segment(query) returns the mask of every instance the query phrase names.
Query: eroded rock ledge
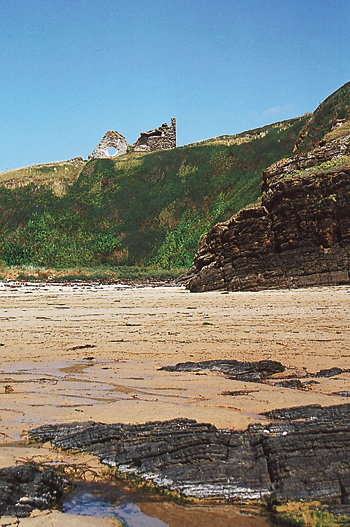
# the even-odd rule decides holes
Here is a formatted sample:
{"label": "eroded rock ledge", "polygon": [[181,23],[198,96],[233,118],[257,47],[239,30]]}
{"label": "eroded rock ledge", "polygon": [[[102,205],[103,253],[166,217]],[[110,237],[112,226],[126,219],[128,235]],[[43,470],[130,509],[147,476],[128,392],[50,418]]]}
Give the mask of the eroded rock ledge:
{"label": "eroded rock ledge", "polygon": [[280,161],[265,171],[263,176],[261,205],[243,210],[226,222],[217,224],[203,239],[195,255],[193,264],[189,272],[178,280],[194,292],[219,289],[232,290],[256,290],[270,288],[301,287],[315,285],[328,285],[349,283],[350,253],[350,135],[326,143],[311,152]]}
{"label": "eroded rock ledge", "polygon": [[346,511],[349,507],[350,477],[350,404],[328,407],[315,405],[274,410],[263,415],[272,421],[265,425],[258,424],[250,425],[246,431],[219,430],[215,426],[186,419],[178,419],[162,422],[150,422],[142,425],[108,424],[92,422],[42,426],[30,432],[30,436],[35,440],[50,441],[58,447],[86,452],[96,455],[105,463],[122,473],[139,476],[143,479],[152,481],[157,485],[185,495],[200,498],[218,498],[228,500],[243,500],[274,496],[281,499],[334,501]]}

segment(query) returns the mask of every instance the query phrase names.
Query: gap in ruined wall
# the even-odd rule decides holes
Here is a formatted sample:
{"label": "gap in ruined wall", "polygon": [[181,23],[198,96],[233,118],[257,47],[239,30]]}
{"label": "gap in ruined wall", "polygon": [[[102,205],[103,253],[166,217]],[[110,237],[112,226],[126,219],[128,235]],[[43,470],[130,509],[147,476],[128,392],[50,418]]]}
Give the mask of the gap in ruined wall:
{"label": "gap in ruined wall", "polygon": [[113,155],[114,157],[117,151],[115,147],[110,147],[109,146],[108,151],[109,156],[113,157]]}

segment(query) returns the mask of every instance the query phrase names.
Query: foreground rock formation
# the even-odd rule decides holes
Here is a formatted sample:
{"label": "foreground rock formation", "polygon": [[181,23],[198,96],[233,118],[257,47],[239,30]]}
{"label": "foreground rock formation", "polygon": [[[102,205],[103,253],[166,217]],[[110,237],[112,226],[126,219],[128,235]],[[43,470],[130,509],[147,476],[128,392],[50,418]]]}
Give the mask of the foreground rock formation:
{"label": "foreground rock formation", "polygon": [[335,501],[342,512],[349,513],[350,471],[350,404],[328,407],[316,405],[275,410],[263,415],[272,422],[265,425],[258,424],[250,425],[246,431],[219,430],[215,426],[186,419],[178,419],[162,422],[152,422],[141,425],[109,424],[91,422],[43,426],[31,431],[30,435],[33,439],[51,442],[62,449],[72,449],[97,455],[102,462],[117,468],[119,473],[134,475],[181,494],[199,498],[217,498],[229,500],[240,500],[266,498],[273,496],[278,499]]}
{"label": "foreground rock formation", "polygon": [[275,164],[263,173],[261,205],[241,210],[238,214],[226,222],[217,224],[203,239],[195,255],[192,267],[179,281],[183,283],[193,292],[221,289],[230,290],[257,290],[266,288],[297,287],[349,283],[350,253],[350,134],[324,143],[311,152],[300,154]]}
{"label": "foreground rock formation", "polygon": [[18,517],[27,517],[35,509],[47,509],[55,504],[63,495],[65,481],[61,476],[50,470],[41,471],[36,467],[28,465],[5,468],[0,470],[0,517],[4,515],[12,515]]}

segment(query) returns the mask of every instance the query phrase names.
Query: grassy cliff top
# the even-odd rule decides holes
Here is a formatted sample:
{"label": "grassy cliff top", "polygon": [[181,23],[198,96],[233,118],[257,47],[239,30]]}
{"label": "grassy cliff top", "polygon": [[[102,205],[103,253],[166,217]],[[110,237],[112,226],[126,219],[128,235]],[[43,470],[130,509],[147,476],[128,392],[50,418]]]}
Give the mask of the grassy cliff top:
{"label": "grassy cliff top", "polygon": [[8,188],[16,188],[28,185],[32,183],[38,185],[45,185],[50,187],[56,195],[61,195],[66,192],[67,186],[73,184],[77,179],[82,168],[85,166],[86,162],[81,157],[65,161],[61,161],[34,165],[11,170],[0,173],[0,185],[4,185]]}

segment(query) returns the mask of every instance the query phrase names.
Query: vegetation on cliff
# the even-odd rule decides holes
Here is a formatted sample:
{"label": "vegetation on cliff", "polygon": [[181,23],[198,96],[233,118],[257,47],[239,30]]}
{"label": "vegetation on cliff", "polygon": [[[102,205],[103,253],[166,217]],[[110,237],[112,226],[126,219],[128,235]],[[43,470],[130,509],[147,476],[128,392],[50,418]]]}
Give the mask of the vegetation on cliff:
{"label": "vegetation on cliff", "polygon": [[350,117],[350,81],[342,86],[323,101],[313,113],[304,126],[296,143],[296,149],[299,153],[306,152],[317,146],[322,139],[332,140],[337,137],[334,130],[333,136],[327,137],[327,136],[335,126],[343,121],[349,121]]}
{"label": "vegetation on cliff", "polygon": [[[224,220],[259,197],[262,171],[272,163],[291,154],[297,137],[307,120],[306,116],[232,136],[224,136],[199,143],[161,152],[147,153],[130,153],[115,159],[98,159],[79,164],[73,169],[52,164],[48,167],[21,169],[21,173],[0,174],[0,260],[7,266],[67,267],[109,265],[116,266],[151,265],[166,269],[189,267],[201,236],[216,223]],[[71,178],[63,178],[68,171]]]}

